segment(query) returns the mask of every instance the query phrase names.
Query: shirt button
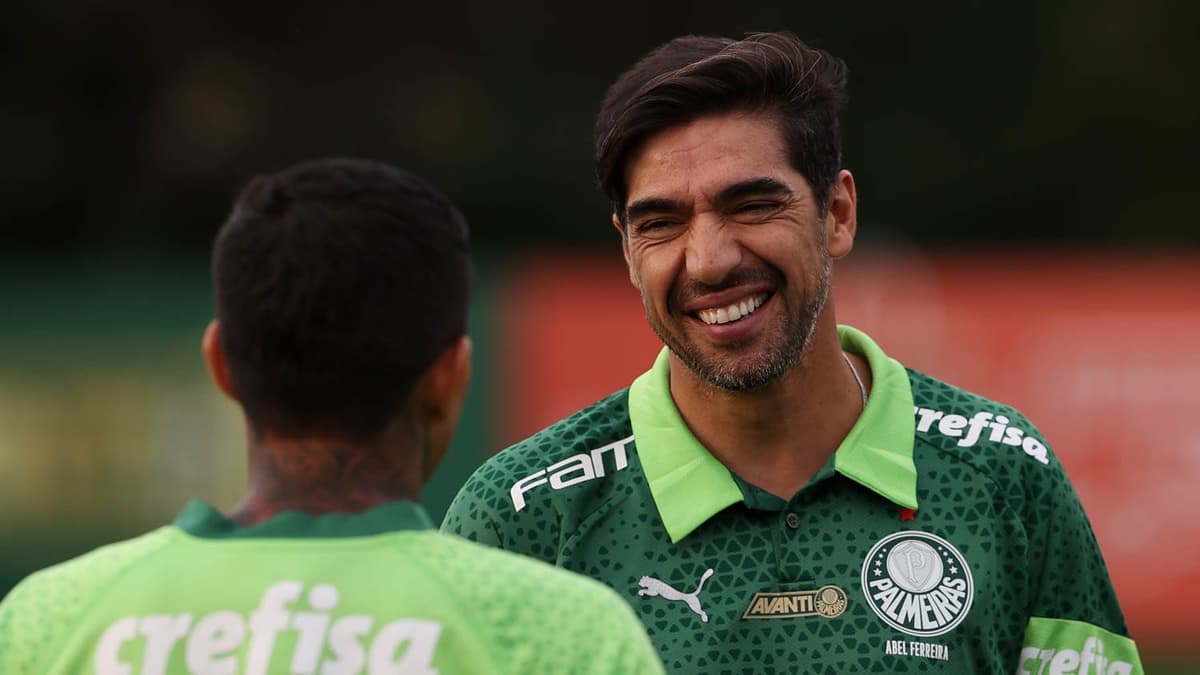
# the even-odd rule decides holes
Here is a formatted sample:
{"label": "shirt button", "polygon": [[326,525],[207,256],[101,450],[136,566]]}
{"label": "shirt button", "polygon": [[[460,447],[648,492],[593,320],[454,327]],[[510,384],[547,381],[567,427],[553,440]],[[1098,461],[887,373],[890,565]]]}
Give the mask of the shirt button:
{"label": "shirt button", "polygon": [[798,529],[801,524],[801,519],[799,515],[793,512],[788,512],[785,517],[785,522],[788,527],[792,529]]}

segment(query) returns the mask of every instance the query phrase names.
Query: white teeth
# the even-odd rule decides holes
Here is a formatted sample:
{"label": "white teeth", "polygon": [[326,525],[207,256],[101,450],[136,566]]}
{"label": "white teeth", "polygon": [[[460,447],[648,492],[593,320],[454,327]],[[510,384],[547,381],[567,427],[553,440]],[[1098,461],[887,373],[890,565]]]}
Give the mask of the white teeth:
{"label": "white teeth", "polygon": [[761,294],[723,308],[698,310],[697,314],[702,321],[710,325],[727,323],[735,321],[752,313],[763,304],[766,298],[766,294]]}

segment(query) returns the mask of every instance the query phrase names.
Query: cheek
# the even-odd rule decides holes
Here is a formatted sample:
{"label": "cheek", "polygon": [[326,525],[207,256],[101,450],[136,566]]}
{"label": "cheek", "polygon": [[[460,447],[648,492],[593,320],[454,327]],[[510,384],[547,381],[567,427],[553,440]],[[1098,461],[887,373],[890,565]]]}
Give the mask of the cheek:
{"label": "cheek", "polygon": [[794,271],[798,262],[804,254],[794,238],[767,235],[743,239],[743,264],[749,268],[769,268],[786,276]]}
{"label": "cheek", "polygon": [[667,295],[670,291],[674,269],[669,256],[663,255],[664,251],[636,251],[631,255],[629,267],[630,278],[634,285],[648,302],[656,306],[665,304]]}
{"label": "cheek", "polygon": [[790,229],[767,234],[760,238],[755,247],[756,251],[767,261],[782,270],[792,270],[820,264],[821,250],[826,244],[819,237],[819,225],[809,229]]}

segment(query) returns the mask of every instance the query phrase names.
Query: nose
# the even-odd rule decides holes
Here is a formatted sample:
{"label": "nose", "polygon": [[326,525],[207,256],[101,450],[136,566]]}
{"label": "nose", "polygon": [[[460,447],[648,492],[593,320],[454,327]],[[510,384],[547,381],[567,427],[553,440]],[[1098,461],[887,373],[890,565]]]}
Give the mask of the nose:
{"label": "nose", "polygon": [[742,250],[730,227],[718,219],[703,213],[690,227],[687,235],[686,264],[689,275],[692,279],[710,285],[718,285],[723,282],[728,274],[740,265],[742,254]]}

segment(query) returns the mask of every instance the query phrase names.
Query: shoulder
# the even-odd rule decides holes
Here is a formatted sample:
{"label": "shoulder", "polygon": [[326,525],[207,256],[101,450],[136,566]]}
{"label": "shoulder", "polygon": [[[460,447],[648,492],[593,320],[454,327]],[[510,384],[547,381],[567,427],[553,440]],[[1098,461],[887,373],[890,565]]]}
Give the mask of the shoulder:
{"label": "shoulder", "polygon": [[82,590],[99,590],[113,577],[123,572],[131,566],[159,549],[168,541],[170,527],[163,527],[134,538],[100,547],[90,552],[34,573],[21,582],[14,591],[14,596],[23,588],[35,588],[40,593],[54,592],[58,588],[76,598]]}
{"label": "shoulder", "polygon": [[[479,625],[495,631],[498,645],[537,642],[549,649],[568,640],[592,641],[595,636],[583,628],[622,628],[617,633],[640,630],[640,623],[625,602],[609,587],[600,582],[523,555],[485,546],[446,534],[436,534],[423,553],[426,563],[445,579],[453,581],[445,585],[469,606]],[[557,626],[556,630],[546,630],[548,624]]]}
{"label": "shoulder", "polygon": [[1011,506],[1019,508],[1022,503],[1027,507],[1050,501],[1067,504],[1076,500],[1063,467],[1046,438],[1034,423],[1018,409],[910,369],[908,373],[912,387],[915,422],[914,457],[922,474],[933,467],[959,467],[979,472]]}
{"label": "shoulder", "polygon": [[583,673],[662,675],[661,666],[643,626],[628,603],[605,584],[528,557],[480,545],[447,535],[437,535],[430,548],[436,554],[424,561],[446,580],[444,584],[475,627],[475,632],[492,645],[497,661],[507,663],[513,672],[534,674]]}
{"label": "shoulder", "polygon": [[[970,470],[991,488],[991,497],[1018,516],[1025,529],[1033,536],[1071,541],[1095,551],[1096,544],[1085,512],[1063,466],[1039,428],[1016,408],[989,399],[915,371],[909,370],[914,399],[915,431],[914,456],[920,475],[958,486],[965,484],[960,468]],[[1048,554],[1043,546],[1036,555]]]}
{"label": "shoulder", "polygon": [[483,531],[483,523],[494,529],[513,519],[535,519],[537,532],[553,533],[541,517],[533,515],[551,510],[566,517],[603,498],[611,486],[611,480],[628,473],[633,453],[632,432],[628,409],[628,389],[623,389],[501,451],[486,461],[466,482],[448,512],[442,528],[476,539],[509,547],[501,533]]}
{"label": "shoulder", "polygon": [[912,388],[917,442],[982,468],[998,469],[1006,465],[1031,463],[1045,467],[1058,463],[1049,444],[1035,425],[1017,409],[913,370],[909,368],[908,372]]}
{"label": "shoulder", "polygon": [[480,470],[504,479],[517,479],[582,453],[588,453],[632,436],[628,407],[628,389],[624,389],[584,408],[501,451],[487,461]]}
{"label": "shoulder", "polygon": [[[95,604],[113,579],[162,547],[167,541],[169,528],[161,528],[139,537],[99,548],[81,556],[34,573],[22,581],[0,604],[0,653],[13,661],[0,660],[5,672],[38,672],[38,667],[31,666],[53,655],[54,647],[78,628],[78,624]],[[39,650],[36,654],[22,652],[32,646]]]}
{"label": "shoulder", "polygon": [[428,562],[436,561],[442,575],[456,580],[456,586],[469,594],[474,604],[491,600],[500,604],[489,609],[497,610],[511,605],[510,601],[517,599],[526,605],[542,603],[546,606],[559,606],[581,602],[590,603],[600,606],[608,606],[613,598],[620,601],[609,587],[599,582],[523,555],[485,546],[449,534],[433,533],[422,553]]}
{"label": "shoulder", "polygon": [[965,485],[963,470],[971,472],[978,482],[1003,509],[1018,516],[1027,528],[1045,533],[1052,527],[1070,527],[1082,531],[1089,530],[1087,519],[1065,469],[1038,427],[1016,408],[987,398],[910,369],[908,373],[913,392],[915,423],[914,456],[919,475],[930,484]]}

